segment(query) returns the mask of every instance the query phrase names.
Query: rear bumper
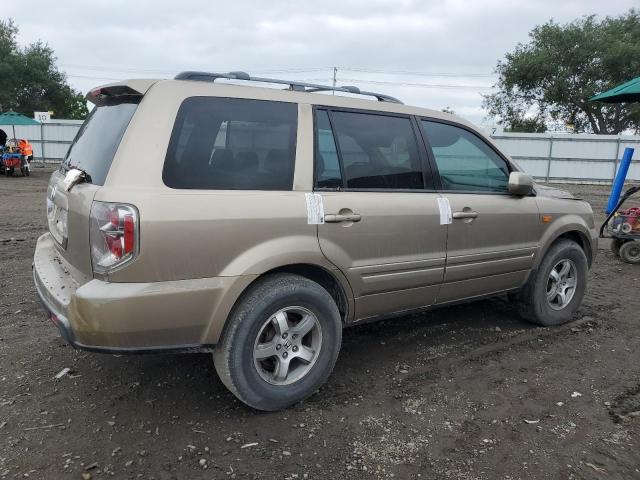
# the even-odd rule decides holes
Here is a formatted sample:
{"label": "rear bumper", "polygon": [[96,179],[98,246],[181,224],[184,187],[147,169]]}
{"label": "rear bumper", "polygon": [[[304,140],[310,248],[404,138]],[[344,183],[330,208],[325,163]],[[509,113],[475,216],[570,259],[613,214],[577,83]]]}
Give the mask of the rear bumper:
{"label": "rear bumper", "polygon": [[210,351],[217,341],[228,314],[239,293],[250,283],[252,277],[220,277],[190,280],[144,283],[112,283],[90,278],[84,278],[58,255],[52,238],[48,233],[38,238],[33,265],[34,284],[39,297],[53,322],[57,327],[63,339],[75,347],[86,350],[109,353],[145,353],[175,351]]}
{"label": "rear bumper", "polygon": [[48,301],[37,278],[35,268],[33,269],[34,279],[34,283],[36,288],[36,292],[40,301],[45,309],[49,318],[58,329],[61,336],[66,342],[74,346],[77,346],[67,318],[63,314],[56,310],[54,306]]}

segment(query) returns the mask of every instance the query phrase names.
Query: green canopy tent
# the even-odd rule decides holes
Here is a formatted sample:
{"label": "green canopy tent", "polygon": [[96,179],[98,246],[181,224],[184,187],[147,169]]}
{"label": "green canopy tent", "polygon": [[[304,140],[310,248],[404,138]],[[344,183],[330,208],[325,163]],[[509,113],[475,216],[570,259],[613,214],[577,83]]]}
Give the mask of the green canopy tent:
{"label": "green canopy tent", "polygon": [[608,103],[636,102],[640,101],[640,77],[636,77],[636,78],[617,86],[607,91],[590,98],[590,101],[598,101]]}
{"label": "green canopy tent", "polygon": [[13,130],[13,138],[16,139],[15,126],[17,125],[21,126],[30,125],[39,125],[40,122],[28,117],[13,111],[8,111],[4,113],[0,113],[0,126],[12,126]]}
{"label": "green canopy tent", "polygon": [[[636,102],[640,101],[640,76],[617,86],[607,91],[590,98],[590,101],[597,101],[607,103],[613,103]],[[628,146],[625,150],[612,186],[612,189],[605,212],[611,216],[605,221],[605,225],[616,210],[620,207],[622,202],[618,203],[627,174],[632,161],[634,149]],[[601,230],[601,235],[604,228],[604,224]]]}

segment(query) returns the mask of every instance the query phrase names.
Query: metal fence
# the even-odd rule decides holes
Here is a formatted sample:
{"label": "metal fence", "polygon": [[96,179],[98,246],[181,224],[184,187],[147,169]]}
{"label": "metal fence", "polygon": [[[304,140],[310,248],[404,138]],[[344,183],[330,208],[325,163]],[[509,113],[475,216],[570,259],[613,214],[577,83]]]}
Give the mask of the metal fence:
{"label": "metal fence", "polygon": [[[629,180],[640,181],[640,136],[573,134],[547,134],[501,133],[492,135],[492,139],[526,171],[538,179],[549,181],[569,181],[593,183],[611,182],[615,175],[619,161],[626,147],[634,147],[635,152],[628,176]],[[33,126],[16,126],[16,137],[29,139],[34,147],[34,161],[57,162],[63,159],[82,122],[74,120],[55,120],[57,121]],[[12,126],[0,126],[7,134],[12,135]]]}
{"label": "metal fence", "polygon": [[633,147],[635,151],[627,179],[636,181],[640,180],[640,136],[576,134],[543,134],[504,133],[491,136],[506,153],[507,153],[527,172],[536,178],[548,181],[567,181],[587,183],[609,183],[615,176],[619,162],[626,147]]}
{"label": "metal fence", "polygon": [[[52,122],[26,126],[15,126],[16,137],[28,139],[33,146],[34,152],[34,160],[42,162],[59,162],[64,158],[69,147],[81,125],[83,121],[75,120],[57,120]],[[13,136],[13,127],[0,125],[0,129],[4,130],[10,138]]]}

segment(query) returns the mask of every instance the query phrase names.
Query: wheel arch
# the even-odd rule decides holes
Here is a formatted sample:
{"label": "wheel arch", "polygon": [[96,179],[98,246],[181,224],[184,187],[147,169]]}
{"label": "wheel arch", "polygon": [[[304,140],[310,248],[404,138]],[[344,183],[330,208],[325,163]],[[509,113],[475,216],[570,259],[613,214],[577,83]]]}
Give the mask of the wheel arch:
{"label": "wheel arch", "polygon": [[331,271],[318,265],[307,263],[295,263],[274,268],[258,276],[254,282],[266,276],[277,273],[289,273],[299,275],[317,283],[329,292],[338,307],[343,323],[347,323],[350,317],[353,313],[353,295],[350,287],[345,277],[337,270]]}
{"label": "wheel arch", "polygon": [[542,260],[550,248],[556,243],[564,239],[572,241],[579,245],[585,253],[589,267],[592,265],[598,244],[594,244],[593,237],[590,233],[588,228],[580,224],[568,224],[552,231],[547,231],[541,243],[542,247],[534,265],[534,269],[538,268]]}
{"label": "wheel arch", "polygon": [[215,318],[210,324],[204,335],[205,343],[216,344],[222,335],[228,322],[229,317],[244,295],[251,287],[264,278],[277,273],[289,273],[299,275],[315,282],[322,286],[332,297],[336,301],[343,325],[350,322],[353,316],[354,307],[352,290],[345,276],[338,270],[330,270],[322,266],[311,263],[291,263],[273,267],[257,275],[253,275],[250,281],[243,283],[241,288],[233,292],[233,298],[227,298],[224,303],[226,306],[216,312]]}

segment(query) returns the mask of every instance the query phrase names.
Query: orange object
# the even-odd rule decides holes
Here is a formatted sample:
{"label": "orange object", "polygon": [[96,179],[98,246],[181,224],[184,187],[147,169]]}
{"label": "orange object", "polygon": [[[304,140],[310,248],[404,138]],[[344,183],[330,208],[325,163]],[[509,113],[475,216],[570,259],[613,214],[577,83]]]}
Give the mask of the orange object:
{"label": "orange object", "polygon": [[33,148],[29,141],[25,139],[20,139],[18,143],[18,149],[21,151],[22,155],[29,156],[33,155]]}
{"label": "orange object", "polygon": [[542,218],[542,222],[545,223],[549,223],[552,219],[553,217],[550,215],[543,215]]}

